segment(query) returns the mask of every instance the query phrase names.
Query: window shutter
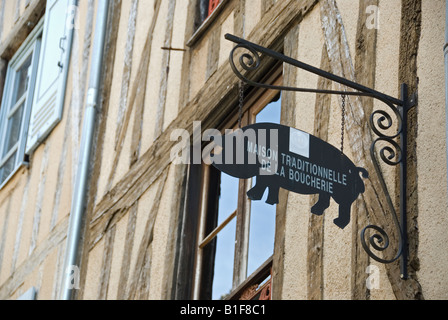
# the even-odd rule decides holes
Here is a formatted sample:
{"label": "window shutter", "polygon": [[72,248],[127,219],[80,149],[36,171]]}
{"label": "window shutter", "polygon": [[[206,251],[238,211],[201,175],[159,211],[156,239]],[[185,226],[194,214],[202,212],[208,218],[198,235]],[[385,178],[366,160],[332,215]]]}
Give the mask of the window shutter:
{"label": "window shutter", "polygon": [[63,106],[64,102],[67,73],[71,44],[71,35],[68,34],[74,31],[67,22],[67,16],[69,12],[68,0],[47,0],[47,4],[42,39],[42,43],[39,61],[38,70],[29,126],[26,149],[27,154],[31,153],[46,137],[62,118]]}

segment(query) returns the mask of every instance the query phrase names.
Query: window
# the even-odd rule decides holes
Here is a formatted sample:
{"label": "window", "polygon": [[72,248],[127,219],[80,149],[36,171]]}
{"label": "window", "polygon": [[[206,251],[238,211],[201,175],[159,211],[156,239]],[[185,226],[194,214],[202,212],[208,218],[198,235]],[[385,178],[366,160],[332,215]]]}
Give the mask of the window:
{"label": "window", "polygon": [[27,122],[32,103],[40,49],[42,24],[37,28],[35,33],[31,35],[10,62],[8,69],[0,117],[0,185],[10,177],[14,172],[24,161],[24,156],[26,140]]}
{"label": "window", "polygon": [[45,138],[62,118],[62,108],[64,100],[71,35],[71,29],[66,18],[69,13],[69,0],[48,0],[44,19],[42,19],[15,54],[9,62],[0,112],[0,187],[4,185],[20,166],[26,163],[25,159]]}
{"label": "window", "polygon": [[192,21],[192,34],[190,38],[186,43],[186,46],[191,47],[207,32],[219,16],[223,10],[229,0],[196,0],[191,3],[196,7],[192,8],[193,12],[192,13],[194,18]]}
{"label": "window", "polygon": [[[260,298],[262,284],[270,284],[270,271],[274,249],[276,207],[265,203],[268,191],[261,201],[250,201],[245,193],[254,186],[256,178],[244,180],[235,178],[220,172],[212,166],[202,164],[201,194],[199,207],[198,234],[196,248],[196,260],[194,273],[193,298],[198,299]],[[270,90],[249,99],[242,117],[242,127],[252,123],[267,122],[280,123],[281,99],[279,92]],[[234,119],[222,128],[237,127]]]}
{"label": "window", "polygon": [[201,24],[213,13],[218,6],[219,4],[222,0],[198,0],[197,4],[196,13],[195,29],[198,29]]}

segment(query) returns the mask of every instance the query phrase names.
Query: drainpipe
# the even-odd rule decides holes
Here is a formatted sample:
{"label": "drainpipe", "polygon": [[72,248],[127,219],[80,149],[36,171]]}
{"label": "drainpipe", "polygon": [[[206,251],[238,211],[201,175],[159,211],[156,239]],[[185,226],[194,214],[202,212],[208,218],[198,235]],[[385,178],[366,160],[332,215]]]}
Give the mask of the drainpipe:
{"label": "drainpipe", "polygon": [[71,300],[76,287],[76,283],[78,279],[73,279],[79,276],[79,258],[80,240],[84,215],[86,210],[87,194],[92,153],[92,148],[95,130],[98,96],[102,67],[108,11],[108,0],[99,0],[97,10],[95,32],[92,53],[91,67],[89,83],[89,88],[87,93],[82,134],[76,178],[72,198],[72,202],[68,229],[66,250],[63,273],[61,297],[62,300]]}

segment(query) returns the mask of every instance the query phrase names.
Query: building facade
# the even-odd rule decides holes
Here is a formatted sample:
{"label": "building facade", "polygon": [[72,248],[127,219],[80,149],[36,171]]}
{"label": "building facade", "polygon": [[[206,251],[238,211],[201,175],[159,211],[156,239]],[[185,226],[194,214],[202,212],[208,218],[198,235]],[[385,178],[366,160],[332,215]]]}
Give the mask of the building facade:
{"label": "building facade", "polygon": [[[290,299],[294,300],[337,299],[448,299],[448,277],[443,274],[448,265],[447,139],[444,60],[446,1],[378,0],[32,0],[0,1],[0,223],[0,299]],[[343,151],[345,156],[369,173],[361,177],[364,188],[349,208],[350,220],[337,220],[340,207],[336,201],[280,189],[278,199],[269,192],[253,195],[257,178],[239,179],[210,166],[210,137],[229,130],[266,121],[301,130]],[[396,108],[370,96],[349,94],[355,89],[261,53],[258,66],[252,53],[241,48],[232,53],[240,74],[254,82],[274,86],[266,89],[240,80],[228,59],[236,43],[225,38],[227,33],[402,101],[409,98],[411,106],[403,122]],[[405,193],[401,188],[400,159],[407,159]],[[293,159],[290,179],[305,172]],[[291,91],[284,87],[318,89],[319,93]],[[407,135],[406,147],[399,148],[401,127]],[[400,210],[405,203],[407,221],[403,226]],[[394,222],[395,210],[402,232]],[[247,68],[242,71],[239,56]],[[246,195],[252,189],[252,201]]]}

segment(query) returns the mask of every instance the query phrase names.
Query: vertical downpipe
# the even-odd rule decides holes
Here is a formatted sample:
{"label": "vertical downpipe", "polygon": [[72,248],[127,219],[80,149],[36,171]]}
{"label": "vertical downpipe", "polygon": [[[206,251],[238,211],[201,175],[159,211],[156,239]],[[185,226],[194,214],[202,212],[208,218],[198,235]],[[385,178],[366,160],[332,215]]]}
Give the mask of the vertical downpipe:
{"label": "vertical downpipe", "polygon": [[108,12],[108,0],[99,0],[97,10],[95,32],[93,43],[89,88],[87,93],[81,142],[80,146],[78,167],[76,177],[72,198],[72,202],[68,229],[66,251],[64,263],[61,296],[61,300],[71,300],[75,289],[73,280],[75,267],[79,267],[79,252],[81,232],[83,220],[86,208],[87,196],[87,191],[89,179],[89,170],[91,162],[93,140],[95,131],[98,95],[100,83],[103,60],[104,46]]}

